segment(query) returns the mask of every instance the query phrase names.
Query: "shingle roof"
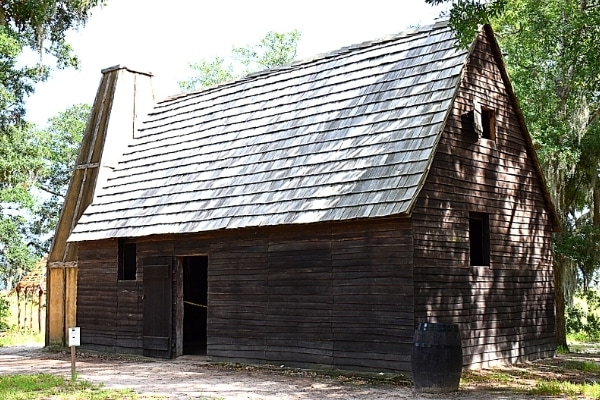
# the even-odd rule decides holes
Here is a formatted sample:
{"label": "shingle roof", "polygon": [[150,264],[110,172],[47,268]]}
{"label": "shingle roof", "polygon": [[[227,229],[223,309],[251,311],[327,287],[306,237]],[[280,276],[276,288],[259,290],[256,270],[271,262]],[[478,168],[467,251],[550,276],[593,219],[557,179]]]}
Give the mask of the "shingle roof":
{"label": "shingle roof", "polygon": [[456,92],[468,52],[455,49],[454,35],[445,24],[438,24],[400,35],[349,47],[289,66],[254,74],[241,80],[166,99],[155,106],[94,203],[86,210],[70,237],[71,241],[177,233],[191,233],[222,229],[343,220],[387,216],[408,213],[423,183]]}

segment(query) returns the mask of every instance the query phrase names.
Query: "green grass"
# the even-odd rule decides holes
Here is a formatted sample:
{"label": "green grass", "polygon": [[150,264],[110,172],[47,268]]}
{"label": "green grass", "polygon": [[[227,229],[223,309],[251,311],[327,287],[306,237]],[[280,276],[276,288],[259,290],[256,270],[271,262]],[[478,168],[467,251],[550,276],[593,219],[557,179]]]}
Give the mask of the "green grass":
{"label": "green grass", "polygon": [[7,347],[27,345],[35,344],[38,345],[44,345],[44,333],[39,333],[36,331],[31,331],[27,329],[23,329],[19,330],[14,326],[7,331],[0,334],[0,347]]}
{"label": "green grass", "polygon": [[577,360],[569,361],[564,364],[564,368],[571,370],[575,370],[592,373],[600,373],[600,364],[594,361],[590,361],[584,360],[581,361]]}
{"label": "green grass", "polygon": [[586,340],[582,341],[575,340],[571,334],[567,335],[568,344],[570,352],[575,353],[582,354],[589,353],[596,354],[600,354],[600,342],[591,342]]}
{"label": "green grass", "polygon": [[567,354],[569,353],[569,349],[566,347],[562,345],[559,345],[556,349],[556,354]]}
{"label": "green grass", "polygon": [[482,383],[482,382],[498,384],[507,384],[513,382],[515,379],[515,377],[507,373],[499,371],[494,371],[492,370],[485,374],[486,375],[481,375],[474,371],[469,371],[463,374],[463,378],[461,378],[461,384],[464,384],[468,382],[476,383],[477,382]]}
{"label": "green grass", "polygon": [[34,375],[12,375],[0,376],[0,398],[4,400],[40,400],[44,399],[61,400],[112,400],[116,399],[131,400],[139,399],[138,395],[131,390],[113,390],[105,389],[101,386],[92,384],[86,381],[74,381],[68,380],[62,377],[48,374],[36,374]]}
{"label": "green grass", "polygon": [[538,381],[535,387],[529,390],[529,394],[543,396],[553,396],[566,395],[570,397],[581,396],[594,399],[600,399],[600,384],[596,383],[591,384],[587,383],[579,383],[563,382],[555,380],[549,381]]}
{"label": "green grass", "polygon": [[567,336],[567,340],[568,342],[589,343],[597,343],[598,341],[596,336],[600,333],[595,333],[593,337],[590,337],[590,335],[583,332],[577,332],[575,333],[568,333]]}
{"label": "green grass", "polygon": [[[42,322],[41,332],[38,332],[37,305],[34,305],[32,314],[30,302],[21,300],[21,327],[19,328],[17,319],[18,313],[17,299],[16,294],[7,295],[5,292],[0,292],[0,295],[4,295],[9,302],[9,317],[6,322],[10,329],[0,333],[0,347],[9,347],[35,344],[40,345],[44,344],[45,307],[41,315]],[[29,329],[30,323],[33,329]]]}
{"label": "green grass", "polygon": [[[514,367],[504,367],[476,370],[463,371],[461,385],[470,390],[497,390],[515,393],[529,394],[532,398],[547,397],[583,398],[600,400],[600,383],[595,382],[600,373],[600,363],[595,359],[584,359],[580,357],[571,357],[567,355],[556,359],[548,359],[546,363],[543,359],[539,363],[527,363],[518,365]],[[587,343],[597,349],[599,343]],[[569,343],[570,349],[573,344]]]}

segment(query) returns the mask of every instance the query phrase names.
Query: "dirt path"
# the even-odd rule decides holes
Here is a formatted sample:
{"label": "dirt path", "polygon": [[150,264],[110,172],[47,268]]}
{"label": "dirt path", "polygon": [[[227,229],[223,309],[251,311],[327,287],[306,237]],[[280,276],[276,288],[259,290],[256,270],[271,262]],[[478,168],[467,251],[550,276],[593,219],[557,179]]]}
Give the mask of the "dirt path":
{"label": "dirt path", "polygon": [[[457,393],[440,396],[416,393],[410,387],[381,383],[372,384],[362,379],[351,379],[320,376],[306,371],[272,371],[250,367],[230,368],[211,364],[198,357],[184,357],[173,360],[157,360],[148,358],[97,354],[93,353],[80,353],[77,359],[77,372],[79,378],[96,383],[101,383],[108,388],[129,388],[146,396],[158,395],[168,399],[203,399],[247,400],[251,399],[280,400],[325,399],[422,399],[509,400],[532,399],[531,396],[506,392],[475,389],[463,389]],[[0,375],[30,373],[48,373],[71,377],[70,355],[65,352],[53,353],[47,352],[39,347],[9,347],[0,349]]]}

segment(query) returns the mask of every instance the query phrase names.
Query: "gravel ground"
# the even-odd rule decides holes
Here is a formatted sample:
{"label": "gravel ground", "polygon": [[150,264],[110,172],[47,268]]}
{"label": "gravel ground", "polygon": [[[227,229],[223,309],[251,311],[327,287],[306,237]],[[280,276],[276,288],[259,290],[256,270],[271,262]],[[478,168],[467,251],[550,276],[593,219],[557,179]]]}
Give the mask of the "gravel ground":
{"label": "gravel ground", "polygon": [[[82,352],[77,355],[76,369],[78,378],[116,389],[130,388],[146,397],[161,396],[166,399],[203,399],[245,400],[252,399],[281,400],[318,399],[430,399],[503,400],[532,399],[532,396],[506,391],[488,390],[480,388],[463,388],[457,393],[438,395],[416,393],[411,387],[397,383],[388,383],[360,378],[324,376],[309,371],[243,366],[216,365],[206,362],[204,358],[188,356],[172,360],[159,360],[141,357],[122,356],[88,352]],[[0,375],[31,373],[48,373],[71,377],[70,352],[49,352],[39,347],[0,347]]]}

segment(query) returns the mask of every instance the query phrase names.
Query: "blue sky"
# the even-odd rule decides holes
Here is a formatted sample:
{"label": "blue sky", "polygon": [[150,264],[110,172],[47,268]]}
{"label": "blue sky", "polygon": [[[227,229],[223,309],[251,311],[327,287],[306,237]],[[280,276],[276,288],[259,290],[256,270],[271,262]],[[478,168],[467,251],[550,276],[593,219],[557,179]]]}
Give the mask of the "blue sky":
{"label": "blue sky", "polygon": [[270,0],[220,0],[216,1],[190,0],[108,0],[105,7],[94,10],[86,26],[70,34],[68,38],[81,62],[80,70],[55,71],[49,81],[38,85],[35,93],[27,102],[27,119],[39,125],[45,125],[48,118],[76,103],[92,103],[104,68],[119,64],[154,74],[153,83],[157,99],[180,92],[176,82],[190,76],[189,63],[217,55],[228,56],[232,47],[258,43],[269,30],[281,32],[297,29],[303,33],[298,48],[298,58],[302,59],[345,46],[400,32],[412,26],[432,23],[443,8],[426,5],[424,0],[304,0],[300,1]]}

